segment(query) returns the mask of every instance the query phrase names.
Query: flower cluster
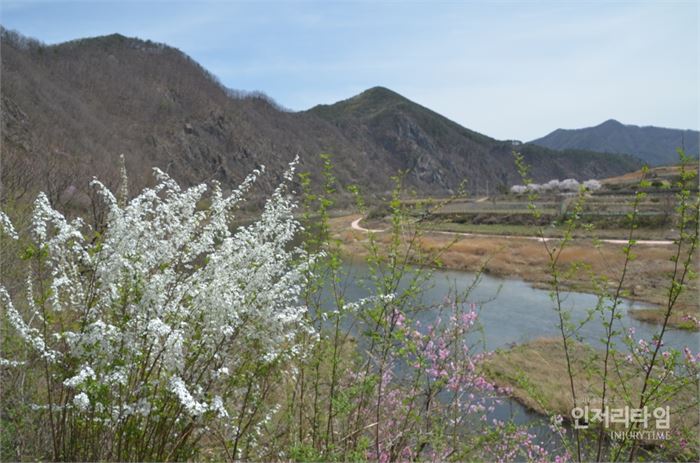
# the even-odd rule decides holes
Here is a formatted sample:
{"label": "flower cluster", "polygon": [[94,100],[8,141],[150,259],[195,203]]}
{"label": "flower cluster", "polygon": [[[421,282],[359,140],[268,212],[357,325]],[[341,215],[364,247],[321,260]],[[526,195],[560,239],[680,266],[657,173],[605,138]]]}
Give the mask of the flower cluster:
{"label": "flower cluster", "polygon": [[[552,456],[549,451],[544,448],[544,446],[536,441],[536,436],[529,432],[525,428],[516,426],[511,423],[505,423],[499,420],[494,419],[489,433],[492,438],[483,450],[485,455],[493,456],[493,461],[501,462],[518,461],[543,462],[552,460]],[[572,461],[569,455],[554,455],[553,460],[557,462],[562,461]]]}
{"label": "flower cluster", "polygon": [[[380,419],[376,424],[379,444],[368,451],[366,458],[379,461],[420,460],[442,461],[458,458],[474,458],[476,450],[466,439],[465,429],[491,431],[493,426],[487,417],[511,390],[500,388],[484,377],[479,366],[485,355],[474,351],[469,345],[468,336],[477,322],[478,314],[476,304],[466,305],[448,301],[443,308],[448,312],[427,324],[410,318],[396,308],[387,313],[396,329],[394,346],[378,381]],[[548,452],[523,429],[519,428],[512,434],[518,438],[508,444],[508,449],[497,448],[505,455],[525,456],[530,460],[541,460],[549,457]],[[361,375],[353,380],[361,383],[365,378]],[[505,439],[497,445],[507,445]]]}
{"label": "flower cluster", "polygon": [[593,179],[587,180],[581,184],[577,180],[569,178],[561,181],[554,179],[542,184],[529,183],[526,185],[513,185],[510,190],[511,193],[516,194],[523,194],[527,192],[548,192],[552,191],[569,192],[576,192],[583,186],[586,190],[591,191],[599,190],[602,186],[601,182]]}
{"label": "flower cluster", "polygon": [[[269,364],[296,353],[298,333],[313,331],[304,321],[305,307],[298,302],[312,258],[291,243],[300,227],[293,215],[295,204],[286,190],[295,168],[291,166],[256,222],[233,229],[233,220],[236,208],[261,172],[256,171],[228,196],[216,183],[210,191],[204,184],[184,189],[166,174],[155,168],[157,184],[127,202],[128,189],[123,184],[118,199],[98,180],[91,182],[108,208],[107,221],[98,233],[79,219],[70,220],[52,207],[43,193],[35,200],[26,259],[29,274],[24,292],[13,294],[0,285],[0,300],[9,324],[25,345],[28,359],[4,359],[3,366],[23,365],[39,374],[46,372],[49,402],[36,404],[36,409],[69,410],[77,427],[86,419],[101,425],[104,433],[128,432],[145,438],[146,422],[130,420],[130,416],[150,416],[152,430],[161,422],[173,432],[184,431],[189,438],[186,416],[203,426],[209,416],[223,418],[233,415],[236,401],[242,393],[235,379],[250,372],[251,365]],[[7,215],[0,213],[0,229],[13,239],[19,238]],[[87,459],[117,458],[116,449],[106,449],[104,453]],[[54,449],[54,458],[69,457],[70,449]],[[149,459],[157,456],[144,453],[135,459]]]}

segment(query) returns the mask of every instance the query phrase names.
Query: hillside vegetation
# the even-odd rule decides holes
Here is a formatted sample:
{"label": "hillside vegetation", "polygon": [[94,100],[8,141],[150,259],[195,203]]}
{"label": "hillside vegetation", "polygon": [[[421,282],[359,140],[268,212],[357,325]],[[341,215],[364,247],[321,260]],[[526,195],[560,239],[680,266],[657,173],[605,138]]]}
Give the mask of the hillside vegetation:
{"label": "hillside vegetation", "polygon": [[[304,112],[285,111],[262,94],[231,91],[185,54],[168,46],[115,34],[48,46],[9,31],[3,31],[1,44],[2,66],[1,94],[4,198],[15,199],[42,188],[54,205],[87,201],[83,193],[91,176],[115,178],[118,155],[123,152],[135,187],[147,184],[152,166],[157,166],[185,184],[218,179],[226,188],[236,184],[251,170],[261,165],[278,174],[297,153],[301,157],[300,170],[310,172],[313,180],[319,180],[322,165],[319,153],[332,153],[338,178],[343,185],[358,184],[367,192],[381,194],[391,189],[391,176],[406,170],[405,185],[424,193],[454,192],[465,179],[472,192],[480,185],[507,186],[519,178],[511,155],[512,145],[469,130],[389,90],[376,87],[332,106],[319,106]],[[562,177],[590,178],[624,174],[639,167],[638,159],[584,152],[556,152],[530,145],[520,147],[535,179]],[[269,192],[279,179],[279,174],[262,181],[261,189]]]}
{"label": "hillside vegetation", "polygon": [[698,149],[700,138],[700,132],[693,130],[682,130],[650,126],[641,126],[623,124],[612,119],[594,127],[575,129],[558,129],[543,137],[532,141],[531,143],[557,150],[570,149],[580,149],[611,153],[624,153],[634,155],[650,165],[656,166],[677,162],[676,148],[683,148],[689,156],[698,157]]}

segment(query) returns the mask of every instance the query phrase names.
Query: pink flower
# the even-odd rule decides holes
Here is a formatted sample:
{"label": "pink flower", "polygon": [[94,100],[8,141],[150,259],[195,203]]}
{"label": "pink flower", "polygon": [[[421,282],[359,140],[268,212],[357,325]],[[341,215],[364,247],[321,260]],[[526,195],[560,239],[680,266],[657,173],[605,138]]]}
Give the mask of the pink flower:
{"label": "pink flower", "polygon": [[399,312],[396,318],[396,319],[395,323],[396,327],[401,328],[404,326],[405,319],[404,315],[400,312]]}
{"label": "pink flower", "polygon": [[700,358],[700,352],[699,354],[694,356],[692,352],[688,347],[684,347],[683,351],[684,351],[685,360],[691,363],[697,363]]}

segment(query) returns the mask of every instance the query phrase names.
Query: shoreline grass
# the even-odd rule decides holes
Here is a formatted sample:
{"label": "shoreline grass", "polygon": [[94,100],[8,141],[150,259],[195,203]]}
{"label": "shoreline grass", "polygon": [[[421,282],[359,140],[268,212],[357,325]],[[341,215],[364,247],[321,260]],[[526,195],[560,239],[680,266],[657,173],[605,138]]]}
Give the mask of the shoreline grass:
{"label": "shoreline grass", "polygon": [[[499,349],[486,359],[482,365],[485,376],[500,387],[512,388],[511,397],[527,408],[544,416],[561,415],[566,421],[570,417],[573,406],[570,389],[569,378],[566,374],[566,363],[561,339],[542,338],[505,349]],[[603,353],[585,344],[573,342],[570,349],[577,393],[580,399],[579,406],[587,404],[592,408],[601,406],[599,402],[601,381],[599,375],[602,368]],[[698,393],[696,385],[689,384],[678,392],[675,398],[656,406],[669,406],[671,431],[678,429],[689,429],[697,434],[700,429],[698,413]],[[618,384],[609,389],[610,397],[606,402],[610,408],[635,407],[641,387],[641,380],[632,365],[626,362],[623,355],[618,352],[612,352],[618,364],[620,377],[625,378],[623,388]],[[685,457],[697,458],[699,448],[689,448]],[[650,419],[650,428],[654,430],[654,422]],[[653,446],[659,442],[644,442]]]}
{"label": "shoreline grass", "polygon": [[[446,269],[474,272],[483,268],[486,273],[500,277],[509,277],[521,279],[539,288],[548,287],[549,276],[546,271],[546,253],[542,244],[536,240],[519,237],[477,236],[464,237],[454,236],[423,230],[423,234],[416,244],[421,252],[435,252],[446,247],[435,266]],[[659,324],[663,322],[667,291],[668,274],[672,269],[672,246],[652,245],[638,245],[633,252],[638,256],[630,263],[623,296],[627,299],[647,303],[656,307],[630,310],[629,315],[638,320],[649,323]],[[567,280],[566,289],[583,292],[595,292],[592,274],[603,276],[611,282],[617,281],[624,259],[622,244],[602,243],[595,245],[589,240],[577,239],[563,252],[561,262],[563,266],[572,268],[578,264],[580,268]],[[336,238],[340,240],[343,255],[353,257],[361,257],[366,253],[367,233],[351,229],[350,223],[361,216],[355,214],[331,219],[331,228]],[[669,321],[670,327],[698,331],[699,327],[691,318],[700,318],[700,308],[698,304],[698,279],[688,282],[688,288],[682,295]],[[379,248],[387,246],[390,238],[387,233],[379,233],[374,237]],[[379,222],[371,221],[361,225],[381,229]]]}

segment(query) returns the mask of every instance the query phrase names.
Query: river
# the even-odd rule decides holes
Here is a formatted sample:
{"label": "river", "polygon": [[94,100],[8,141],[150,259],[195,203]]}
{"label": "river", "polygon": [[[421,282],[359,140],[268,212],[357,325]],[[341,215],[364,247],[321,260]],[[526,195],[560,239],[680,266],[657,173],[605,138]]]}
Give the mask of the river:
{"label": "river", "polygon": [[[483,348],[489,351],[543,337],[559,337],[558,316],[548,290],[535,288],[523,280],[482,275],[479,282],[469,293],[467,302],[476,303],[479,308],[479,321],[483,329]],[[472,285],[476,276],[472,273],[446,270],[432,270],[432,276],[423,286],[423,303],[428,306],[438,305],[450,294],[464,294]],[[627,311],[651,306],[640,302],[624,300],[618,309],[622,315],[614,328],[626,332],[630,327],[636,331],[635,337],[650,340],[654,334],[659,332],[660,326],[639,321],[629,316]],[[347,263],[344,267],[349,276],[345,282],[345,297],[349,302],[368,296],[369,274],[366,265],[357,263]],[[596,306],[598,298],[592,294],[568,291],[561,294],[563,308],[571,313],[571,319],[574,324],[588,317],[588,311]],[[680,349],[687,346],[696,351],[700,340],[698,333],[669,327],[664,336],[664,346]],[[602,347],[601,339],[605,333],[603,325],[597,317],[582,326],[578,333],[582,339],[595,347]],[[426,323],[434,320],[434,314],[428,311],[418,314],[421,322]]]}
{"label": "river", "polygon": [[[476,304],[479,309],[479,323],[483,330],[476,336],[474,345],[479,349],[491,351],[543,337],[560,337],[557,312],[548,290],[534,288],[528,283],[518,279],[493,277],[488,275],[482,275],[477,285],[473,285],[476,275],[472,273],[444,270],[432,270],[432,275],[423,285],[422,303],[426,306],[436,306],[441,304],[449,294],[463,294],[472,287],[465,302]],[[526,409],[514,400],[505,400],[487,417],[502,420],[512,419],[519,424],[528,423],[532,425],[532,430],[542,439],[552,438],[545,421],[538,414]],[[361,263],[346,263],[344,269],[348,276],[342,283],[346,300],[355,301],[370,294],[369,272],[367,266]],[[641,322],[629,316],[627,311],[650,306],[639,302],[624,300],[619,308],[622,318],[616,322],[615,329],[626,333],[630,327],[636,331],[635,337],[651,340],[653,335],[659,332],[660,326]],[[595,307],[598,301],[596,295],[569,291],[562,293],[563,308],[571,313],[571,320],[574,324],[588,317],[589,310]],[[664,337],[664,346],[679,349],[687,346],[696,352],[700,338],[696,332],[668,328]],[[602,338],[605,332],[597,313],[594,318],[581,327],[578,333],[582,340],[596,347],[603,347]],[[435,319],[435,311],[423,311],[416,315],[424,326]],[[620,349],[625,348],[618,337],[617,341]]]}

